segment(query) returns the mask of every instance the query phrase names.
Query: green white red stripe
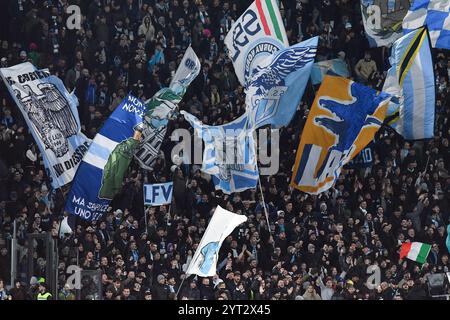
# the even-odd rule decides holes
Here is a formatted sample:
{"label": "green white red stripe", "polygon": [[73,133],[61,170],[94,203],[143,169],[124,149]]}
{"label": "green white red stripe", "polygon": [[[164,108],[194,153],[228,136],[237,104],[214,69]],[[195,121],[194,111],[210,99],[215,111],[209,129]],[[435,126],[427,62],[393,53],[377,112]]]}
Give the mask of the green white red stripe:
{"label": "green white red stripe", "polygon": [[255,2],[263,29],[265,34],[271,36],[276,36],[277,39],[282,42],[287,43],[287,39],[280,13],[278,9],[277,5],[274,0],[256,0]]}
{"label": "green white red stripe", "polygon": [[400,259],[407,258],[414,261],[418,262],[422,264],[425,263],[429,253],[431,249],[431,245],[419,242],[406,242],[402,244],[402,245],[400,253]]}

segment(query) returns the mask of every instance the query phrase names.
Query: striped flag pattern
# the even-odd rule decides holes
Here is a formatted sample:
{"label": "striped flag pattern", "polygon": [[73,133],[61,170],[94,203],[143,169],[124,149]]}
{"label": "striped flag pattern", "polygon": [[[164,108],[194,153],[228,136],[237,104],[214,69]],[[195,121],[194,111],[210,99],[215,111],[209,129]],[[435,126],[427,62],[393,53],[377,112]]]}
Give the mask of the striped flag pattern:
{"label": "striped flag pattern", "polygon": [[390,59],[391,67],[388,71],[385,83],[384,82],[383,91],[394,96],[389,107],[386,122],[407,140],[414,140],[432,138],[434,134],[435,88],[433,66],[427,30],[424,28],[420,28],[398,39],[393,45]]}
{"label": "striped flag pattern", "polygon": [[400,253],[400,259],[407,258],[414,261],[418,262],[422,264],[425,263],[429,253],[431,249],[431,245],[419,242],[406,242],[402,244],[402,245]]}
{"label": "striped flag pattern", "polygon": [[254,71],[257,67],[261,67],[267,65],[263,60],[276,52],[289,46],[289,44],[281,15],[275,0],[255,0],[235,22],[226,36],[224,42],[228,49],[228,54],[233,64],[237,78],[242,85],[246,86],[251,79]]}
{"label": "striped flag pattern", "polygon": [[280,41],[284,43],[288,42],[286,34],[284,30],[283,24],[280,13],[273,0],[256,0],[255,2],[258,12],[260,19],[265,35],[275,37]]}

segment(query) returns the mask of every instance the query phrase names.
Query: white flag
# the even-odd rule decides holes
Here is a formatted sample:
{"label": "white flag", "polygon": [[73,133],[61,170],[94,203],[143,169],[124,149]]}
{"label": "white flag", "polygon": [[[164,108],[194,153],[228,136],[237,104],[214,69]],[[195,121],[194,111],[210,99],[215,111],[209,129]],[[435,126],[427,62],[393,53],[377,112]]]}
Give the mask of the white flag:
{"label": "white flag", "polygon": [[72,181],[74,176],[83,157],[92,142],[82,133],[77,109],[78,101],[75,95],[69,93],[60,79],[49,73],[48,69],[39,70],[28,61],[8,68],[0,68],[0,74],[17,106],[20,110],[43,157],[44,164],[50,177],[53,188],[58,188]]}
{"label": "white flag", "polygon": [[192,81],[196,78],[200,71],[201,65],[199,60],[197,56],[191,46],[189,46],[186,51],[174,76],[169,86],[174,92],[180,95],[184,94],[185,91]]}
{"label": "white flag", "polygon": [[222,208],[218,205],[214,214],[210,221],[197,249],[192,259],[186,272],[186,275],[196,274],[196,275],[204,277],[214,276],[216,273],[216,266],[218,258],[218,254],[221,246],[226,237],[239,225],[247,220],[247,216],[235,214]]}
{"label": "white flag", "polygon": [[279,50],[289,46],[289,44],[281,15],[275,0],[255,0],[247,9],[236,21],[228,33],[224,41],[229,51],[229,56],[233,63],[236,75],[240,83],[245,86],[250,79],[256,66],[263,67],[262,63],[264,59]]}

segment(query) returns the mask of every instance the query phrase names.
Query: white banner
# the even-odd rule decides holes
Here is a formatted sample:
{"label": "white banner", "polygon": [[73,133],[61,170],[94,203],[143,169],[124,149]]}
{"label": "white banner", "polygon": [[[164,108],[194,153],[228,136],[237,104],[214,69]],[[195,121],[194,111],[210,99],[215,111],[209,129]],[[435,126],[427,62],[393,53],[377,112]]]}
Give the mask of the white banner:
{"label": "white banner", "polygon": [[199,74],[201,66],[200,62],[197,56],[191,46],[189,46],[186,51],[170,84],[168,87],[178,94],[183,94],[189,85],[196,77]]}
{"label": "white banner", "polygon": [[5,84],[21,112],[36,142],[43,157],[45,167],[48,171],[53,188],[58,188],[72,181],[79,165],[91,142],[81,131],[80,122],[77,109],[78,101],[75,95],[69,93],[60,79],[50,74],[48,69],[38,70],[31,63],[27,62],[12,67],[0,69],[0,73]]}
{"label": "white banner", "polygon": [[156,206],[168,204],[172,203],[173,186],[173,182],[166,182],[168,183],[150,184],[144,184],[144,205]]}
{"label": "white banner", "polygon": [[229,51],[229,56],[233,63],[236,75],[241,84],[245,86],[251,76],[256,66],[263,67],[262,63],[264,59],[279,50],[289,46],[283,22],[277,4],[275,0],[255,0],[241,16],[236,21],[228,33],[224,41]]}
{"label": "white banner", "polygon": [[195,274],[204,277],[214,276],[216,273],[216,267],[218,258],[218,254],[221,246],[226,237],[239,225],[247,220],[247,216],[235,214],[222,208],[218,205],[215,211],[200,242],[186,272],[186,275]]}

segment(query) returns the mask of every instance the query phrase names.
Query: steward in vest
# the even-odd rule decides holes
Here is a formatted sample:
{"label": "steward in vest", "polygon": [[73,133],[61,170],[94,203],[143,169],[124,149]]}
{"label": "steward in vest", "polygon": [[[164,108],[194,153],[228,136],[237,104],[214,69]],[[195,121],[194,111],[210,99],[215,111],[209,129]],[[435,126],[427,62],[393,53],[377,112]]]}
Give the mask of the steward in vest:
{"label": "steward in vest", "polygon": [[40,283],[39,286],[39,292],[37,296],[37,300],[52,300],[53,298],[51,293],[47,291],[47,287],[46,287],[45,283]]}

